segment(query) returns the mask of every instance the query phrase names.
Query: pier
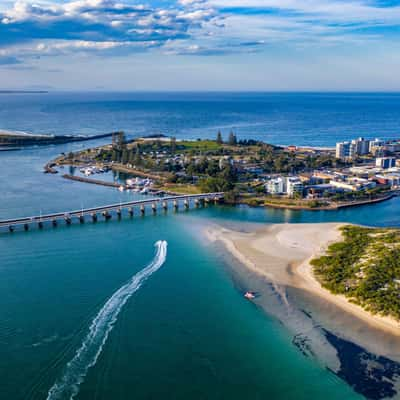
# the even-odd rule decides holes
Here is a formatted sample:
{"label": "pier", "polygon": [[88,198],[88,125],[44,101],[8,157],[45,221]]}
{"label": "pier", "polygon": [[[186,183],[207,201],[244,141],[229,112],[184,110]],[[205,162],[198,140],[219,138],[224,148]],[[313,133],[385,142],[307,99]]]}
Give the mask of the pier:
{"label": "pier", "polygon": [[180,201],[183,209],[188,210],[192,201],[194,207],[197,208],[202,204],[207,203],[218,203],[225,197],[223,192],[212,193],[159,197],[107,205],[79,210],[60,212],[55,213],[3,220],[0,220],[0,228],[12,233],[18,228],[22,227],[26,231],[33,227],[40,229],[44,229],[46,223],[54,228],[58,226],[60,222],[70,225],[75,222],[82,224],[87,220],[95,223],[101,219],[107,221],[113,218],[120,220],[125,212],[128,217],[132,218],[135,214],[143,216],[146,214],[146,205],[149,212],[154,215],[160,210],[166,212],[170,206],[176,211],[179,207]]}

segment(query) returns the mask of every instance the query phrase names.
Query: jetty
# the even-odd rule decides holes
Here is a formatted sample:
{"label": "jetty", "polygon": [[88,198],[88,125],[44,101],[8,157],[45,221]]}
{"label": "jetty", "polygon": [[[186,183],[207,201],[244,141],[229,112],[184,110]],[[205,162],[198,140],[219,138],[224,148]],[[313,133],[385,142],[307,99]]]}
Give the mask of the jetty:
{"label": "jetty", "polygon": [[43,215],[38,215],[26,217],[0,220],[0,231],[13,233],[17,228],[21,228],[26,231],[34,227],[41,229],[47,226],[57,227],[61,222],[70,225],[74,222],[82,224],[87,220],[95,223],[100,219],[108,221],[114,218],[119,220],[125,215],[131,218],[136,214],[144,216],[148,210],[155,215],[160,210],[167,211],[171,207],[175,210],[182,206],[187,211],[191,205],[197,208],[207,203],[219,203],[224,197],[224,192],[217,192],[213,193],[208,193],[185,195],[158,197],[106,205],[78,210],[59,212]]}

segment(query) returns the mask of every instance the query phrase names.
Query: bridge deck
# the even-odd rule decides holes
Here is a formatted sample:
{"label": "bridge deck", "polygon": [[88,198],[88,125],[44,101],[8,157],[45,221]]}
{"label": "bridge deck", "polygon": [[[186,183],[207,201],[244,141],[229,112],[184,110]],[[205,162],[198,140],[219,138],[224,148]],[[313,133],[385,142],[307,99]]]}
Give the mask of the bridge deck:
{"label": "bridge deck", "polygon": [[61,218],[67,218],[78,217],[97,213],[113,211],[131,207],[163,202],[185,200],[197,200],[209,198],[212,199],[219,199],[223,198],[223,192],[217,192],[215,193],[206,193],[191,195],[170,196],[147,199],[120,203],[77,210],[40,215],[18,218],[4,220],[0,220],[0,227],[7,227],[11,225],[18,225],[29,224],[35,222],[41,222],[50,221]]}

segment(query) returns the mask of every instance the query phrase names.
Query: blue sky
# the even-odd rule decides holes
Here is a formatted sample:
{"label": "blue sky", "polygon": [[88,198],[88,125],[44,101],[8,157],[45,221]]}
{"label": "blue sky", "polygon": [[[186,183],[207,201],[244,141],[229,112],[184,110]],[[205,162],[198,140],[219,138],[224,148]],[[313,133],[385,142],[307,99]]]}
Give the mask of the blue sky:
{"label": "blue sky", "polygon": [[37,88],[105,90],[400,90],[400,1],[368,0],[151,0],[146,1],[120,0],[58,0],[16,1],[0,0],[0,88]]}

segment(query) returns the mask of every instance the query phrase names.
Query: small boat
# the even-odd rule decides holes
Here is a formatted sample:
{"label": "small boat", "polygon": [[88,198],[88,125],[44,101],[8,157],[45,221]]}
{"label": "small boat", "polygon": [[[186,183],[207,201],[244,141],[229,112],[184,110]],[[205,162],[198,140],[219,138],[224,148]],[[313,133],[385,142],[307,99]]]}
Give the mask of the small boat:
{"label": "small boat", "polygon": [[244,294],[244,296],[245,298],[250,300],[255,298],[256,297],[254,292],[248,291]]}
{"label": "small boat", "polygon": [[120,185],[122,186],[119,186],[118,190],[121,192],[123,192],[125,190],[124,186]]}

